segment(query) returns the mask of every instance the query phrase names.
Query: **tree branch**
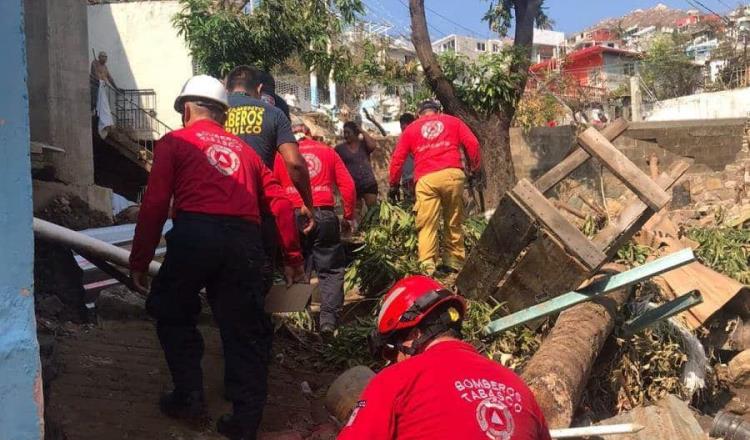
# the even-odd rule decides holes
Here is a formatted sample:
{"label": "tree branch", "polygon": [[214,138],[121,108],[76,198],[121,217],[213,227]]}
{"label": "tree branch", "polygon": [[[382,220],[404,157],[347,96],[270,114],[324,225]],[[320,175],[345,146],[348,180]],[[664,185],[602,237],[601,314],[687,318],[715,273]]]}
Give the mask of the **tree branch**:
{"label": "tree branch", "polygon": [[424,0],[410,0],[409,5],[412,27],[412,41],[421,64],[427,81],[447,113],[457,116],[465,120],[478,118],[473,110],[457,97],[452,83],[446,78],[432,49],[432,44],[430,39],[425,15]]}

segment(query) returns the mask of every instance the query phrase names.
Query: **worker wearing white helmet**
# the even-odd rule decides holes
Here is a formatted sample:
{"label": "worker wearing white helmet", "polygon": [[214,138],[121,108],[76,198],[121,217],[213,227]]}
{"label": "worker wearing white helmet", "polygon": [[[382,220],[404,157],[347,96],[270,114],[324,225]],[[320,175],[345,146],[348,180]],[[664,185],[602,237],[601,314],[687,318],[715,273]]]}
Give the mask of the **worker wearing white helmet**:
{"label": "worker wearing white helmet", "polygon": [[269,317],[264,310],[265,290],[260,268],[264,263],[260,221],[260,204],[268,206],[274,215],[284,255],[285,273],[289,284],[303,279],[302,258],[293,209],[278,182],[256,153],[240,139],[224,130],[223,125],[228,107],[226,90],[217,79],[207,76],[195,76],[188,81],[175,101],[175,109],[182,114],[184,128],[167,134],[156,145],[151,173],[138,218],[130,261],[132,277],[136,285],[145,292],[147,288],[146,269],[161,238],[161,231],[172,206],[174,226],[167,235],[167,254],[158,274],[154,279],[146,304],[147,310],[156,320],[156,328],[174,384],[174,389],[160,400],[162,412],[172,417],[205,420],[202,370],[203,340],[196,326],[201,308],[200,291],[205,288],[224,343],[226,394],[232,397],[234,412],[219,419],[217,429],[231,439],[255,439],[267,394],[267,378],[273,328]]}

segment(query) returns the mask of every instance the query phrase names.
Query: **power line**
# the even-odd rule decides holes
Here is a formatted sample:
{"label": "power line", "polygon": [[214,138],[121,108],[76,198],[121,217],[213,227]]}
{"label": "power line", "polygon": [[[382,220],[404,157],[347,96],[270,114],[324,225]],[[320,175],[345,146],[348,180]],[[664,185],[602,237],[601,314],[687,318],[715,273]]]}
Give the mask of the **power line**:
{"label": "power line", "polygon": [[442,18],[446,21],[458,27],[467,31],[471,34],[476,37],[480,35],[479,34],[475,32],[475,31],[460,24],[447,17],[436,11],[426,6],[425,5],[425,9]]}
{"label": "power line", "polygon": [[[433,25],[429,24],[431,23],[425,19],[427,26],[443,36],[445,36],[450,35],[447,33],[442,31]],[[407,10],[409,9],[409,5],[403,0],[398,0],[401,4],[407,8]]]}
{"label": "power line", "polygon": [[[709,8],[699,0],[685,0],[690,6],[695,8],[700,9],[701,7],[710,13],[721,19],[723,21],[728,22],[728,20],[727,19],[716,12]],[[696,3],[701,6],[700,7],[695,4]]]}
{"label": "power line", "polygon": [[718,4],[719,3],[730,10],[734,9],[734,8],[730,6],[722,0],[717,0]]}

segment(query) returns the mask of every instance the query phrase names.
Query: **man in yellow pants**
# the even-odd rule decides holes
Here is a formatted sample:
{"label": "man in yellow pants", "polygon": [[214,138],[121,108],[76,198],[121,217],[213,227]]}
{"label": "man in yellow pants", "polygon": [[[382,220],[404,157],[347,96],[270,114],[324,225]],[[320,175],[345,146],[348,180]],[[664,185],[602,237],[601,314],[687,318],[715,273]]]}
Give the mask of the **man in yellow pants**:
{"label": "man in yellow pants", "polygon": [[442,214],[446,239],[442,270],[454,271],[462,265],[465,255],[462,224],[464,219],[463,209],[464,205],[463,194],[466,175],[463,169],[461,146],[466,152],[471,173],[480,170],[480,152],[478,140],[465,123],[455,117],[441,113],[435,101],[425,101],[420,106],[418,119],[405,129],[395,149],[390,166],[390,195],[398,194],[403,165],[408,155],[412,154],[414,161],[414,173],[416,200],[415,205],[419,260],[431,274],[436,270],[439,246],[438,239],[439,220]]}

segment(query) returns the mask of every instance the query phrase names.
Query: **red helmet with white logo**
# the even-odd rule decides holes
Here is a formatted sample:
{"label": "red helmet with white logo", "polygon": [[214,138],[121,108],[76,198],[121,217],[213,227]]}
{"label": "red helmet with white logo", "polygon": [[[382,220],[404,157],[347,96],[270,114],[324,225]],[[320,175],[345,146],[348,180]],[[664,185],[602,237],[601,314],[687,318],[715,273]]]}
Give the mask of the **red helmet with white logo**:
{"label": "red helmet with white logo", "polygon": [[411,328],[417,326],[425,316],[438,306],[447,302],[454,302],[462,317],[465,313],[466,305],[464,298],[451,292],[434,279],[420,274],[406,277],[399,281],[386,293],[382,307],[378,316],[377,325],[378,332],[384,335],[400,330]]}
{"label": "red helmet with white logo", "polygon": [[449,303],[453,306],[450,321],[457,322],[462,319],[466,311],[466,303],[464,298],[448,290],[437,281],[429,277],[421,275],[412,275],[399,281],[386,293],[382,307],[377,320],[377,327],[371,336],[371,348],[374,354],[381,352],[388,339],[399,331],[413,328],[420,324],[424,318],[440,306]]}

